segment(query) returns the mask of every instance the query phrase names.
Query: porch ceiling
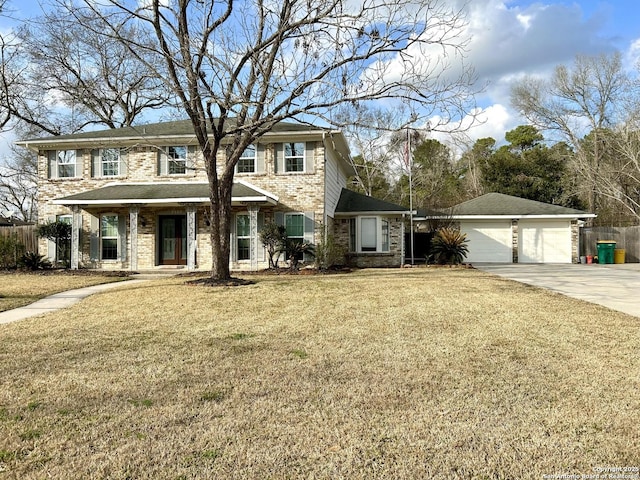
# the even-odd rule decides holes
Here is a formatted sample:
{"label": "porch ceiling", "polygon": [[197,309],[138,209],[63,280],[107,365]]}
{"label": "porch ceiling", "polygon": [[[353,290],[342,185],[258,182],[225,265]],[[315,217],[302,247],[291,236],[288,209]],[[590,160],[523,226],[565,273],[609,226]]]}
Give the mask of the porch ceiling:
{"label": "porch ceiling", "polygon": [[[83,207],[139,205],[173,206],[184,204],[207,204],[209,200],[209,187],[207,183],[199,182],[191,182],[150,183],[122,184],[112,184],[99,188],[68,196],[55,199],[52,203],[67,206],[79,205]],[[232,205],[243,205],[248,203],[277,205],[278,201],[278,196],[254,186],[246,182],[239,181],[234,183],[232,190]]]}

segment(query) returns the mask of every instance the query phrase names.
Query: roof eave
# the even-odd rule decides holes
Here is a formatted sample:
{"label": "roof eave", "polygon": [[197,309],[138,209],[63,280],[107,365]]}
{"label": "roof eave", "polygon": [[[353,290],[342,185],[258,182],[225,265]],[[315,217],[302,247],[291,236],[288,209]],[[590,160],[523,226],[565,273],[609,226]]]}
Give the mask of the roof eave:
{"label": "roof eave", "polygon": [[334,216],[339,217],[359,216],[368,215],[376,216],[385,215],[410,215],[412,212],[408,210],[404,211],[362,211],[344,212],[340,212],[336,211]]}
{"label": "roof eave", "polygon": [[493,215],[481,214],[451,215],[437,215],[420,217],[413,219],[416,220],[442,219],[465,220],[476,220],[483,219],[481,220],[520,219],[570,219],[593,218],[597,217],[597,215],[588,213],[580,214],[549,214],[521,215]]}

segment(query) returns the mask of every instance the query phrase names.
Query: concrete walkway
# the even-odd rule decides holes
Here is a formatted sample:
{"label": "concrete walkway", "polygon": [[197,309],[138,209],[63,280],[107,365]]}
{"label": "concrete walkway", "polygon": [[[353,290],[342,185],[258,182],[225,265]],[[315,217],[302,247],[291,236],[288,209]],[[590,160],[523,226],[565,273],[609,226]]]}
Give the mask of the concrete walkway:
{"label": "concrete walkway", "polygon": [[602,305],[609,308],[635,316],[640,317],[640,264],[636,263],[626,264],[473,264],[477,269],[519,282],[544,288],[575,298]]}
{"label": "concrete walkway", "polygon": [[2,312],[0,312],[0,324],[5,324],[68,307],[93,294],[117,287],[128,287],[149,280],[141,278],[133,280],[119,281],[91,286],[59,293],[46,297],[26,306]]}

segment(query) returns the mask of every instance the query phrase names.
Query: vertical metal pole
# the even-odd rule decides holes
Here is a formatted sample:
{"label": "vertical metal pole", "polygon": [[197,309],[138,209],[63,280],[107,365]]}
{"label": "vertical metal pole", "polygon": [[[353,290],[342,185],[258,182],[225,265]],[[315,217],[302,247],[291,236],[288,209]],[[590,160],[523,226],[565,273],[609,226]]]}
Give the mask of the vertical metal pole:
{"label": "vertical metal pole", "polygon": [[412,173],[412,164],[411,141],[410,131],[408,127],[407,132],[407,160],[409,172],[409,186],[410,208],[410,245],[411,261],[411,265],[414,265],[414,239],[413,208]]}

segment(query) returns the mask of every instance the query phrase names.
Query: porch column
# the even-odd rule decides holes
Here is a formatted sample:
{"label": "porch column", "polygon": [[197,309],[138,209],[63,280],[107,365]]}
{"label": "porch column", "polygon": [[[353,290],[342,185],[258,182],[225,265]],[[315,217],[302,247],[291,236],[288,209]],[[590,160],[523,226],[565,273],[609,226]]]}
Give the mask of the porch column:
{"label": "porch column", "polygon": [[140,208],[139,206],[132,206],[129,208],[130,238],[131,243],[130,250],[131,248],[130,257],[130,270],[135,272],[138,268],[138,219]]}
{"label": "porch column", "polygon": [[187,270],[195,270],[196,262],[196,248],[197,244],[196,233],[196,215],[197,209],[196,205],[186,205],[187,227],[187,233],[186,237],[187,243]]}
{"label": "porch column", "polygon": [[74,205],[71,207],[72,213],[72,220],[71,243],[71,249],[70,268],[73,270],[77,270],[79,267],[79,248],[80,230],[82,222],[81,209],[79,205]]}
{"label": "porch column", "polygon": [[251,240],[250,245],[250,253],[251,271],[258,271],[258,255],[259,247],[258,224],[258,214],[260,207],[256,205],[248,205],[248,209],[250,224],[250,236]]}

